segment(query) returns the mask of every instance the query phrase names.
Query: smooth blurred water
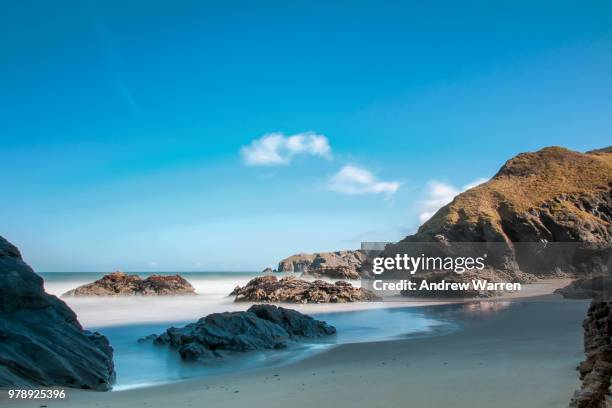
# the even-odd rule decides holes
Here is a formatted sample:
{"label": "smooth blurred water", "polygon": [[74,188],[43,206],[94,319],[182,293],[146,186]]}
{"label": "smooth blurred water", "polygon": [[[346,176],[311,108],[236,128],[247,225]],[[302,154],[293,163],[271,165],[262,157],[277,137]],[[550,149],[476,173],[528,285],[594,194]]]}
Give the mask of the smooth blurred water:
{"label": "smooth blurred water", "polygon": [[182,361],[176,351],[166,346],[157,346],[149,342],[138,343],[137,339],[153,333],[159,334],[169,327],[186,325],[186,321],[151,324],[135,324],[120,326],[90,328],[99,331],[108,337],[115,350],[115,362],[117,374],[116,390],[157,384],[195,377],[199,377],[290,363],[326,349],[336,344],[357,342],[376,341],[412,335],[427,335],[452,330],[455,326],[448,322],[427,317],[416,309],[389,309],[369,310],[356,312],[328,313],[312,316],[326,321],[337,328],[339,334],[316,340],[296,343],[284,350],[269,350],[256,352],[238,353],[217,362],[209,363],[187,363]]}
{"label": "smooth blurred water", "polygon": [[[160,334],[171,326],[181,326],[214,312],[246,310],[251,303],[236,303],[228,295],[236,285],[244,285],[252,278],[262,274],[246,272],[199,272],[195,273],[181,273],[196,289],[197,296],[161,297],[110,297],[68,298],[64,299],[77,314],[80,321],[87,329],[99,331],[108,337],[115,351],[114,359],[117,375],[116,390],[145,386],[191,378],[274,365],[286,364],[341,343],[376,341],[411,335],[432,335],[442,330],[451,330],[456,326],[445,320],[428,317],[423,313],[423,309],[408,308],[361,310],[357,312],[336,312],[340,307],[369,307],[373,304],[349,305],[293,305],[287,306],[310,314],[335,326],[338,331],[337,335],[302,343],[296,343],[284,350],[241,353],[210,364],[183,362],[176,351],[167,347],[155,346],[149,342],[138,343],[138,339],[153,333]],[[102,277],[103,273],[43,273],[46,291],[59,296],[69,290]],[[143,278],[153,273],[137,273]]]}

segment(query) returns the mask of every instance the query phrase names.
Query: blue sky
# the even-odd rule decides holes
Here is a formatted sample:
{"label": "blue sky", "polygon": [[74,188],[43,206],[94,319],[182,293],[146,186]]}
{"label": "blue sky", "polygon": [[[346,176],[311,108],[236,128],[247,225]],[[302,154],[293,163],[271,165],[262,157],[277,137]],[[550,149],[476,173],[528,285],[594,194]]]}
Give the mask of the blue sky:
{"label": "blue sky", "polygon": [[612,5],[609,1],[565,2],[409,2],[132,1],[24,2],[5,3],[1,17],[0,171],[3,176],[0,233],[20,247],[27,261],[39,271],[259,270],[293,253],[358,247],[360,241],[395,240],[412,231],[432,212],[463,188],[493,174],[511,155],[556,144],[583,151],[611,144],[612,123]]}

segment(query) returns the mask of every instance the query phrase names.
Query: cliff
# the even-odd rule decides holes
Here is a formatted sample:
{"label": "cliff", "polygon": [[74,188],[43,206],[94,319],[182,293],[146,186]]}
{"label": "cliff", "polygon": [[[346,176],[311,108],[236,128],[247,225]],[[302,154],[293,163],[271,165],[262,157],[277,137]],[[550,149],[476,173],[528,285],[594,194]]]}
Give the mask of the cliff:
{"label": "cliff", "polygon": [[0,236],[0,387],[66,386],[85,389],[108,390],[115,376],[112,358],[113,352],[106,337],[82,329],[75,314],[64,302],[44,291],[42,279],[24,262],[18,249]]}
{"label": "cliff", "polygon": [[421,242],[441,239],[470,242],[493,241],[518,242],[577,242],[612,243],[612,147],[585,153],[581,153],[558,147],[548,147],[536,152],[520,154],[506,162],[492,179],[457,196],[420,227],[415,235],[407,237],[405,241]]}

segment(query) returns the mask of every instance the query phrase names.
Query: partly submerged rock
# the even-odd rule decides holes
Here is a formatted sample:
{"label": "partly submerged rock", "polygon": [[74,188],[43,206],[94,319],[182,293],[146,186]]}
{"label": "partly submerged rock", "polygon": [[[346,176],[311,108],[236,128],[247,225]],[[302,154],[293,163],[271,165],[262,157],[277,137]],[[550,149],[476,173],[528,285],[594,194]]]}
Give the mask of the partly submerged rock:
{"label": "partly submerged rock", "polygon": [[254,305],[245,312],[236,312],[214,313],[184,327],[180,328],[172,327],[153,339],[156,345],[169,345],[178,350],[182,359],[189,361],[200,360],[204,361],[221,357],[228,352],[239,352],[256,350],[286,348],[291,341],[330,335],[336,332],[335,328],[322,321],[317,320],[293,310],[271,305]]}
{"label": "partly submerged rock", "polygon": [[275,276],[266,275],[252,279],[243,287],[236,287],[230,295],[236,296],[235,301],[268,302],[311,303],[340,303],[378,300],[379,298],[371,292],[361,288],[353,287],[350,283],[339,281],[332,284],[321,280],[308,281],[289,276],[279,279]]}
{"label": "partly submerged rock", "polygon": [[269,274],[275,272],[271,267],[267,267],[262,270],[262,274]]}
{"label": "partly submerged rock", "polygon": [[336,333],[336,329],[325,322],[318,320],[294,310],[277,306],[264,304],[260,304],[249,307],[248,311],[260,318],[277,324],[285,329],[291,337],[295,337],[314,338],[329,335]]}
{"label": "partly submerged rock", "polygon": [[0,387],[11,387],[65,386],[86,389],[109,390],[115,377],[112,357],[114,353],[106,337],[82,329],[75,314],[64,302],[44,291],[42,279],[23,261],[17,248],[0,236]]}
{"label": "partly submerged rock", "polygon": [[607,408],[612,406],[612,386],[611,382],[612,376],[612,303],[593,301],[590,306],[586,318],[583,323],[584,333],[584,346],[586,358],[579,366],[580,378],[582,382],[580,390],[576,392],[569,407],[580,408]]}
{"label": "partly submerged rock", "polygon": [[160,275],[153,275],[143,279],[134,274],[127,274],[123,272],[113,272],[102,277],[102,278],[91,283],[80,286],[63,294],[62,297],[83,296],[162,296],[185,295],[195,295],[195,289],[189,282],[179,275],[166,276]]}

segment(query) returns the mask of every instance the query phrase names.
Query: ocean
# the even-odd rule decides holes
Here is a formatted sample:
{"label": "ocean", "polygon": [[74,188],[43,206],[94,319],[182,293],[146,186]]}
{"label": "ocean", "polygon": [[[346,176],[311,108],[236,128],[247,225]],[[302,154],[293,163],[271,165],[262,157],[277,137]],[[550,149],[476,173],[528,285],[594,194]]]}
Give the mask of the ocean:
{"label": "ocean", "polygon": [[[411,336],[429,336],[455,330],[457,326],[447,319],[428,317],[422,308],[383,308],[384,304],[371,304],[351,305],[343,304],[293,305],[287,306],[301,311],[328,322],[337,328],[339,334],[317,341],[298,343],[287,349],[280,350],[244,353],[214,364],[186,363],[182,361],[175,350],[155,346],[148,342],[139,344],[138,339],[151,334],[159,334],[169,327],[185,325],[211,313],[230,311],[246,310],[252,303],[234,303],[229,294],[236,285],[243,285],[261,273],[249,272],[191,272],[179,273],[195,287],[197,296],[146,297],[110,297],[66,298],[62,299],[77,313],[80,322],[86,329],[100,332],[108,337],[113,347],[117,378],[114,390],[148,386],[192,378],[290,363],[340,344],[386,340]],[[45,282],[45,288],[49,293],[59,296],[69,290],[102,277],[103,273],[55,272],[41,274]],[[143,278],[154,273],[136,273]],[[364,310],[346,312],[356,307]],[[176,272],[161,273],[170,276]]]}

